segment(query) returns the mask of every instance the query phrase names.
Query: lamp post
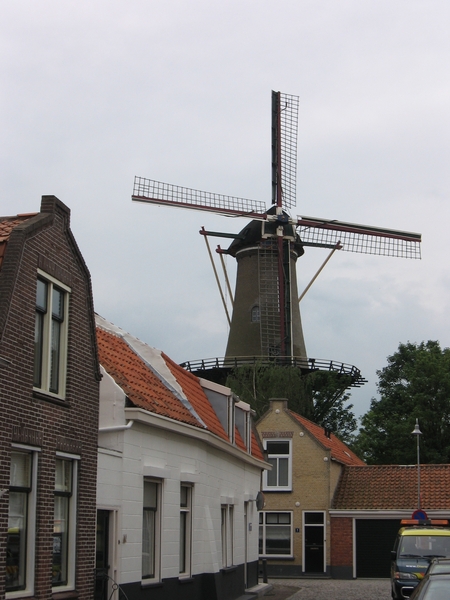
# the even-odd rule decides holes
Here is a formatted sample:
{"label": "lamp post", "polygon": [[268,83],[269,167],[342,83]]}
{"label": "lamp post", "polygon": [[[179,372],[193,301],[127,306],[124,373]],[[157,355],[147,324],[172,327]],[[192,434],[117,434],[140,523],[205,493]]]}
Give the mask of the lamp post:
{"label": "lamp post", "polygon": [[421,508],[420,503],[420,458],[419,439],[422,434],[419,427],[418,419],[416,419],[416,423],[413,432],[412,430],[412,435],[416,435],[417,445],[417,463],[418,485],[418,510],[422,509]]}

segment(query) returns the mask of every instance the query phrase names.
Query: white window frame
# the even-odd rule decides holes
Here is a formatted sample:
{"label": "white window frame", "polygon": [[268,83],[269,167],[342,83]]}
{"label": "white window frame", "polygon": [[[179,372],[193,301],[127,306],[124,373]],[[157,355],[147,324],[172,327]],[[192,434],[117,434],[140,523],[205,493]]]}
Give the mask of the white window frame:
{"label": "white window frame", "polygon": [[236,397],[233,393],[228,397],[227,412],[227,418],[228,434],[231,445],[235,443],[235,429],[236,425],[235,418],[235,411]]}
{"label": "white window frame", "polygon": [[27,453],[31,455],[31,485],[28,493],[27,512],[26,552],[25,581],[25,589],[14,591],[6,591],[5,598],[8,599],[20,598],[34,595],[35,564],[36,546],[36,520],[37,488],[38,460],[40,449],[38,448],[20,444],[12,444],[11,451]]}
{"label": "white window frame", "polygon": [[[269,463],[272,460],[276,461],[277,473],[277,480],[278,482],[279,470],[279,463],[280,459],[288,459],[288,480],[287,485],[269,485],[269,478],[270,476],[268,471],[264,469],[263,476],[263,491],[292,491],[292,438],[268,438],[263,440],[264,449],[267,451],[267,459]],[[287,454],[269,453],[266,446],[272,442],[288,444],[289,451]],[[272,477],[273,475],[273,469],[272,471]]]}
{"label": "white window frame", "polygon": [[[37,270],[37,280],[43,280],[47,285],[47,307],[45,312],[39,311],[36,303],[36,314],[40,313],[43,317],[42,337],[41,348],[41,364],[39,365],[40,377],[40,385],[34,385],[34,390],[42,392],[55,397],[65,399],[67,360],[68,334],[69,300],[71,288],[39,269]],[[51,336],[53,319],[52,316],[52,294],[53,288],[57,288],[64,293],[64,301],[63,316],[60,328],[58,378],[58,391],[50,391],[51,379]]]}
{"label": "white window frame", "polygon": [[[284,511],[268,510],[259,512],[259,539],[262,540],[262,545],[260,545],[260,557],[281,558],[293,558],[293,511]],[[266,552],[266,542],[267,534],[266,536],[267,529],[278,524],[276,524],[267,524],[267,516],[272,514],[281,515],[290,515],[290,523],[286,524],[280,523],[281,526],[289,527],[290,535],[290,548],[289,553],[274,553],[270,554]]]}
{"label": "white window frame", "polygon": [[226,569],[232,567],[234,564],[234,504],[221,504],[221,538],[222,560],[222,568]]}
{"label": "white window frame", "polygon": [[[57,451],[56,454],[56,459],[60,459],[70,461],[72,466],[72,486],[68,504],[68,515],[67,526],[68,530],[67,549],[67,579],[65,584],[52,586],[52,592],[57,593],[76,589],[75,588],[76,562],[76,550],[77,540],[76,536],[77,520],[78,475],[80,456]],[[54,496],[58,495],[55,489]],[[55,481],[56,479],[56,468],[55,470]]]}
{"label": "white window frame", "polygon": [[[186,578],[191,576],[192,534],[192,513],[193,485],[190,483],[181,482],[180,487],[180,553],[179,576],[181,578]],[[186,505],[182,505],[181,489],[186,489],[187,500]],[[184,556],[184,565],[182,565],[182,560]]]}
{"label": "white window frame", "polygon": [[[161,542],[162,504],[162,480],[149,477],[144,477],[143,481],[142,496],[142,524],[141,531],[142,535],[141,550],[141,583],[143,586],[155,583],[160,581],[161,563]],[[152,483],[156,485],[156,507],[154,511],[154,533],[153,537],[154,571],[153,575],[143,575],[144,567],[143,563],[144,559],[144,511],[148,510],[144,505],[145,483]]]}

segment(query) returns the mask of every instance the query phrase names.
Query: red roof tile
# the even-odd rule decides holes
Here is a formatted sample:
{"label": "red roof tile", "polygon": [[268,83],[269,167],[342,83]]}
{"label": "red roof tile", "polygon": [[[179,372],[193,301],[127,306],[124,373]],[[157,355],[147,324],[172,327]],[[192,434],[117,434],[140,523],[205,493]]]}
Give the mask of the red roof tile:
{"label": "red roof tile", "polygon": [[366,465],[360,458],[332,433],[326,434],[324,428],[312,422],[300,415],[291,411],[288,411],[291,416],[297,421],[325,448],[331,452],[331,458],[345,465]]}
{"label": "red roof tile", "polygon": [[[105,321],[102,328],[102,319],[98,318],[97,337],[100,363],[107,372],[116,382],[134,405],[154,413],[207,430],[224,440],[228,441],[228,437],[201,384],[199,378],[182,368],[165,354],[153,349]],[[251,455],[258,459],[265,460],[253,431],[252,433]],[[244,442],[236,428],[236,447],[247,452]],[[160,369],[164,363],[168,370],[169,380],[173,375],[174,381],[168,382]],[[152,355],[156,359],[155,366],[146,360]],[[171,391],[178,385],[181,389],[180,396],[177,396],[177,390]],[[146,354],[148,350],[149,356],[143,357],[140,352]]]}
{"label": "red roof tile", "polygon": [[170,370],[177,380],[195,410],[199,415],[209,430],[213,433],[224,439],[228,440],[228,437],[209,401],[197,377],[184,369],[177,364],[164,353],[161,354]]}
{"label": "red roof tile", "polygon": [[161,381],[148,366],[130,347],[123,339],[114,334],[97,327],[97,338],[100,362],[103,367],[122,389],[133,404],[159,415],[183,422],[196,427],[203,427],[200,423],[180,401]]}
{"label": "red roof tile", "polygon": [[[418,481],[417,465],[404,466],[398,465],[366,465],[364,466],[345,466],[333,500],[333,508],[344,510],[412,510],[417,509]],[[450,464],[434,465],[420,465],[421,489],[421,508],[428,510],[450,509]]]}

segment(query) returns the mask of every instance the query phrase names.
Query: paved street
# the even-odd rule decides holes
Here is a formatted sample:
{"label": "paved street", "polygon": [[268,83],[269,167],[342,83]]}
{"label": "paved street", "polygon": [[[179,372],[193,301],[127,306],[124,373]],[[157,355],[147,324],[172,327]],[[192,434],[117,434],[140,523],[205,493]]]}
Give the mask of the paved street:
{"label": "paved street", "polygon": [[390,581],[387,579],[368,579],[346,580],[322,579],[300,579],[269,579],[269,583],[273,585],[274,589],[262,597],[268,600],[383,600],[390,600],[391,596],[390,591]]}

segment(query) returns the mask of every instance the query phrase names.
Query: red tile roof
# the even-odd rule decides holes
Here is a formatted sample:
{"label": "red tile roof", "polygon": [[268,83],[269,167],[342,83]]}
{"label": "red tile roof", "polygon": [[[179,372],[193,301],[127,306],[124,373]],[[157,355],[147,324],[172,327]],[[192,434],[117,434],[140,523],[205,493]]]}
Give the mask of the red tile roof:
{"label": "red tile roof", "polygon": [[[206,429],[223,440],[228,441],[228,437],[201,384],[199,378],[182,368],[164,353],[148,346],[99,317],[97,321],[97,338],[100,363],[106,371],[122,389],[132,404],[155,414],[170,418],[199,428]],[[263,461],[264,457],[254,433],[252,433],[251,455]],[[244,442],[236,428],[236,447],[247,452]]]}
{"label": "red tile roof", "polygon": [[[418,498],[418,474],[416,465],[375,465],[369,466],[345,466],[340,481],[336,490],[332,505],[333,509],[350,510],[413,510],[417,508]],[[450,464],[436,465],[432,464],[428,465],[420,465],[421,491],[421,509],[428,510],[450,509]]]}
{"label": "red tile roof", "polygon": [[345,465],[366,465],[360,458],[332,433],[327,434],[324,428],[312,422],[300,415],[291,411],[287,412],[308,431],[323,447],[331,452],[331,458]]}
{"label": "red tile roof", "polygon": [[174,362],[163,352],[162,356],[170,370],[177,380],[195,410],[199,415],[209,430],[222,438],[228,440],[228,437],[224,429],[210,403],[203,389],[200,384],[198,377],[187,371]]}
{"label": "red tile roof", "polygon": [[123,390],[132,403],[136,406],[150,411],[156,414],[167,417],[201,428],[201,424],[179,400],[161,381],[148,366],[130,347],[123,339],[97,326],[97,340],[99,351],[99,359],[102,366]]}

